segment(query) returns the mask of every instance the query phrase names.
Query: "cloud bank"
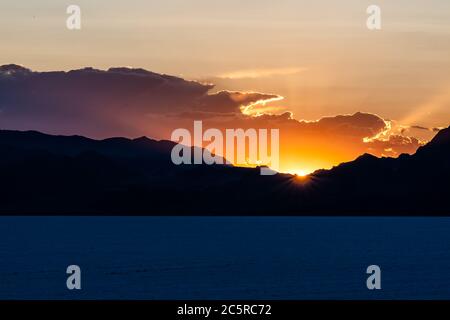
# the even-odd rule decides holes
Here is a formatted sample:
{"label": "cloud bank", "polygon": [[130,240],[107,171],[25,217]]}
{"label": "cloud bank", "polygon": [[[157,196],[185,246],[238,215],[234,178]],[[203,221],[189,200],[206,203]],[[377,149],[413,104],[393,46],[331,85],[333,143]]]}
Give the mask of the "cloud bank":
{"label": "cloud bank", "polygon": [[106,71],[88,68],[66,72],[35,72],[17,65],[0,66],[0,129],[37,130],[54,134],[75,134],[98,138],[117,136],[135,137],[144,135],[167,140],[175,128],[191,128],[193,120],[203,120],[205,127],[225,128],[280,128],[282,167],[287,171],[295,166],[312,168],[329,167],[340,162],[350,160],[365,152],[380,156],[396,156],[403,152],[412,153],[421,145],[420,140],[392,130],[392,123],[374,114],[360,112],[350,115],[340,115],[324,117],[316,121],[295,120],[291,113],[270,106],[270,101],[283,99],[280,95],[266,93],[229,91],[211,92],[215,86],[167,75],[150,72],[142,69],[112,68]]}

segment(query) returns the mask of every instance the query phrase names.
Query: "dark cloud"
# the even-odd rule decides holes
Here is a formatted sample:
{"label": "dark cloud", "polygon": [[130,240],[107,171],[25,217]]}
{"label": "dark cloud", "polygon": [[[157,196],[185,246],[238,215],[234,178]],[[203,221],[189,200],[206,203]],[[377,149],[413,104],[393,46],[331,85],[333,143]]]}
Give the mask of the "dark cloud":
{"label": "dark cloud", "polygon": [[341,132],[345,134],[364,138],[367,137],[371,137],[386,129],[386,122],[378,116],[373,114],[358,112],[352,115],[340,115],[333,117],[325,117],[316,122],[316,124],[321,130],[333,133]]}
{"label": "dark cloud", "polygon": [[0,66],[0,127],[12,129],[34,129],[53,133],[82,134],[94,137],[102,137],[114,135],[135,135],[145,133],[145,129],[136,127],[133,123],[141,122],[148,115],[191,115],[206,117],[221,115],[226,116],[233,113],[240,113],[240,106],[254,103],[261,100],[271,99],[278,96],[259,93],[245,93],[224,91],[212,94],[207,94],[214,86],[171,76],[154,73],[142,69],[112,68],[107,71],[88,68],[66,72],[35,72],[16,65]]}

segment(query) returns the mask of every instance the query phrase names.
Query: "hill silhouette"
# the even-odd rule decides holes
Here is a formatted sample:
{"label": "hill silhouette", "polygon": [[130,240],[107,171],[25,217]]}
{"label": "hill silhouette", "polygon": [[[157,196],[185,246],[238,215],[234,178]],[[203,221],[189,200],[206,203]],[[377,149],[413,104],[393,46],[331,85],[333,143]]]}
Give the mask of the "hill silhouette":
{"label": "hill silhouette", "polygon": [[218,165],[173,165],[170,159],[170,151],[175,143],[168,141],[157,141],[144,137],[136,139],[116,138],[94,140],[79,136],[54,136],[32,131],[0,131],[0,214],[5,215],[189,215],[434,215],[450,215],[450,187],[450,127],[439,132],[435,138],[412,155],[402,155],[398,158],[379,158],[366,154],[351,162],[344,163],[330,170],[320,170],[305,178],[284,174],[272,176],[261,176],[258,169]]}

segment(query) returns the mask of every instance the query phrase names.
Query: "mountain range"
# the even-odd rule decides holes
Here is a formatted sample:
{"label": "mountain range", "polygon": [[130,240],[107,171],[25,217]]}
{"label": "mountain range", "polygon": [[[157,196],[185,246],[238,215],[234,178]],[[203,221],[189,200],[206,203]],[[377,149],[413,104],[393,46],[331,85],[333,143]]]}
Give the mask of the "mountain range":
{"label": "mountain range", "polygon": [[168,141],[158,141],[143,137],[135,139],[121,138],[95,140],[79,136],[55,136],[33,131],[0,130],[0,215],[328,215],[421,215],[450,215],[450,127],[439,131],[435,138],[412,155],[404,154],[397,158],[378,158],[367,153],[353,161],[341,164],[329,170],[319,170],[304,178],[282,173],[271,176],[261,176],[259,168],[242,168],[225,165],[173,165],[169,155],[175,143]]}

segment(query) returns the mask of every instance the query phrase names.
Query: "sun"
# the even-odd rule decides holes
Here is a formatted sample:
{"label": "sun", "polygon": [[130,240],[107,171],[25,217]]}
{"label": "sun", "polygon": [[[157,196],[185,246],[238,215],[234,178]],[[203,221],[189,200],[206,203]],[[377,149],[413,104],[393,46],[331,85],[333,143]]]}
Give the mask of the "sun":
{"label": "sun", "polygon": [[298,170],[296,174],[301,177],[304,177],[308,175],[309,173],[308,171],[304,170]]}
{"label": "sun", "polygon": [[299,177],[305,177],[312,173],[312,170],[302,169],[290,169],[292,170],[288,170],[287,173],[298,176]]}

